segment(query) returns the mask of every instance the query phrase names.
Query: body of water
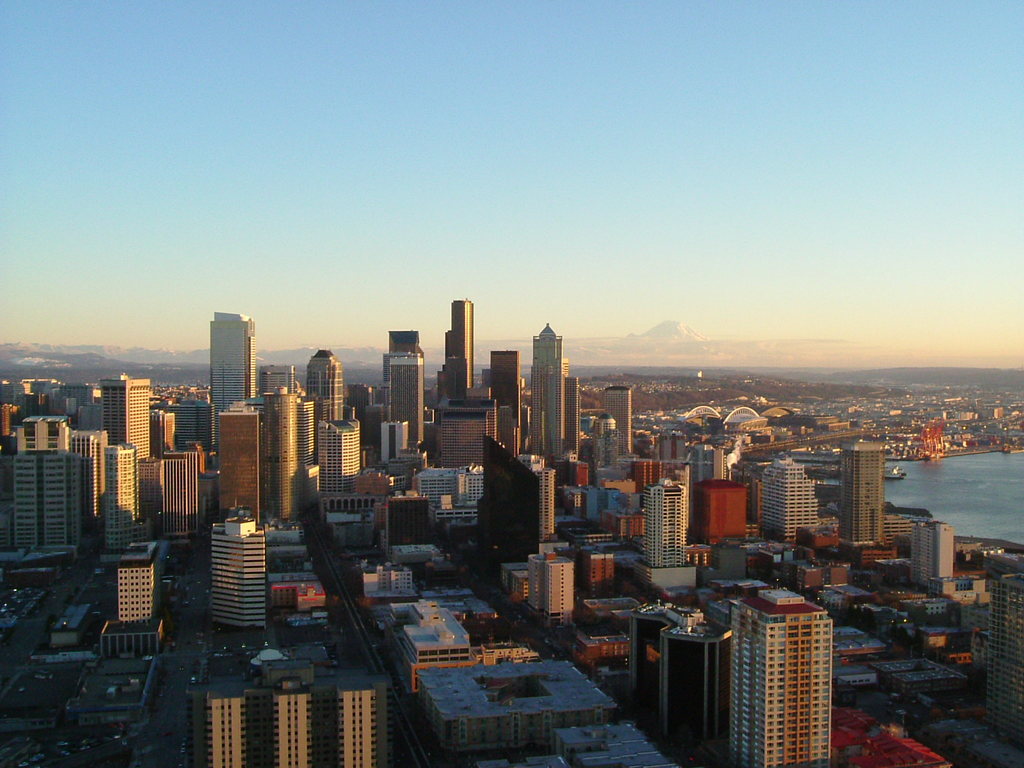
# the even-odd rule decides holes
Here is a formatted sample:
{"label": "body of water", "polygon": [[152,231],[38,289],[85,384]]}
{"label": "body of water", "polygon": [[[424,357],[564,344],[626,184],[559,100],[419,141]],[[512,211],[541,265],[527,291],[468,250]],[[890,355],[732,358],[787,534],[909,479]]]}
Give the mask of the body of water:
{"label": "body of water", "polygon": [[[933,462],[897,462],[906,473],[906,479],[885,482],[886,499],[897,506],[916,507],[928,509],[934,518],[953,525],[958,535],[998,538],[1024,543],[1024,454],[987,453],[964,456],[956,456]],[[887,468],[891,469],[893,462],[887,462]]]}

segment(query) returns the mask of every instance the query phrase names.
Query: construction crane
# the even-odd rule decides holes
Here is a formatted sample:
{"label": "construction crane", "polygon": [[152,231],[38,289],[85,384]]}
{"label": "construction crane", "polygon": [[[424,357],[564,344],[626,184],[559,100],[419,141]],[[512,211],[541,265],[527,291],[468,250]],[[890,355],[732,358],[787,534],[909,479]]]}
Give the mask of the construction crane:
{"label": "construction crane", "polygon": [[924,426],[920,435],[920,455],[923,460],[933,460],[942,458],[944,454],[944,445],[943,438],[945,423],[944,419],[933,419]]}

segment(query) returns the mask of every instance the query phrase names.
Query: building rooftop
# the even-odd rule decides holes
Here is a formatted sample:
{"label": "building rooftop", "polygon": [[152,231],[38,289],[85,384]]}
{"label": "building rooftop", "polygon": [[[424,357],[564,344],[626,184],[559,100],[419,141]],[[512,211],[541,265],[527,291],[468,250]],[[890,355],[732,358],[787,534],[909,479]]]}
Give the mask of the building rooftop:
{"label": "building rooftop", "polygon": [[492,667],[430,668],[420,672],[420,689],[444,718],[502,716],[510,712],[537,713],[548,711],[573,711],[598,708],[613,710],[616,704],[570,663],[565,661],[546,660],[530,664],[503,663]]}
{"label": "building rooftop", "polygon": [[822,613],[824,609],[807,601],[801,596],[788,590],[780,589],[766,589],[760,590],[757,597],[742,598],[741,602],[761,612],[774,615],[785,614],[799,614]]}
{"label": "building rooftop", "polygon": [[413,622],[401,627],[406,639],[414,649],[421,650],[432,646],[445,647],[460,645],[470,646],[469,634],[449,609],[445,608],[434,602],[421,601],[409,605],[403,613]]}
{"label": "building rooftop", "polygon": [[114,659],[102,659],[96,669],[84,675],[77,696],[69,701],[67,706],[69,714],[77,714],[108,710],[139,709],[143,706],[152,685],[153,661],[149,659]]}

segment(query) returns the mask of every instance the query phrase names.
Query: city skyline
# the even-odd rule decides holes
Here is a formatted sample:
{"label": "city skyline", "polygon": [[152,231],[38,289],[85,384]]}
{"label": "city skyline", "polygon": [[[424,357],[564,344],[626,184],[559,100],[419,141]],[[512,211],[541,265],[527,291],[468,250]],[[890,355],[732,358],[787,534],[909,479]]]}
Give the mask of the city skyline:
{"label": "city skyline", "polygon": [[[425,340],[444,339],[447,299],[467,295],[477,304],[476,340],[529,339],[547,321],[570,340],[624,337],[677,317],[713,339],[754,349],[792,345],[790,364],[881,363],[1017,366],[1024,338],[1016,267],[1024,242],[1018,217],[1022,192],[1020,48],[1024,11],[1017,3],[973,5],[887,4],[698,5],[564,6],[405,8],[403,14],[358,7],[160,9],[28,4],[9,7],[1,20],[4,114],[0,159],[10,193],[0,203],[5,283],[27,286],[42,263],[73,286],[41,314],[31,291],[14,291],[0,310],[3,341],[199,349],[209,308],[235,309],[260,318],[262,348],[378,345],[387,328],[419,328]],[[324,286],[373,285],[384,264],[402,266],[403,280],[388,285],[388,323],[370,321],[372,301],[307,301]],[[117,284],[120,301],[97,312],[93,300]],[[174,322],[138,323],[147,314]],[[311,339],[310,328],[338,330]]]}

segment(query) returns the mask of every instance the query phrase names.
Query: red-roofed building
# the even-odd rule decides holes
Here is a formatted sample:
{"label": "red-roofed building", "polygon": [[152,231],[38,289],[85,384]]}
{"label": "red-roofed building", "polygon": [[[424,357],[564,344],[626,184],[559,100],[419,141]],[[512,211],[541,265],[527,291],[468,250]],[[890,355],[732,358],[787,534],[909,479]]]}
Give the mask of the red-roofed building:
{"label": "red-roofed building", "polygon": [[915,740],[893,734],[891,730],[902,731],[898,726],[882,726],[872,717],[861,710],[850,708],[833,708],[832,715],[831,748],[832,765],[836,768],[951,768],[951,762]]}

